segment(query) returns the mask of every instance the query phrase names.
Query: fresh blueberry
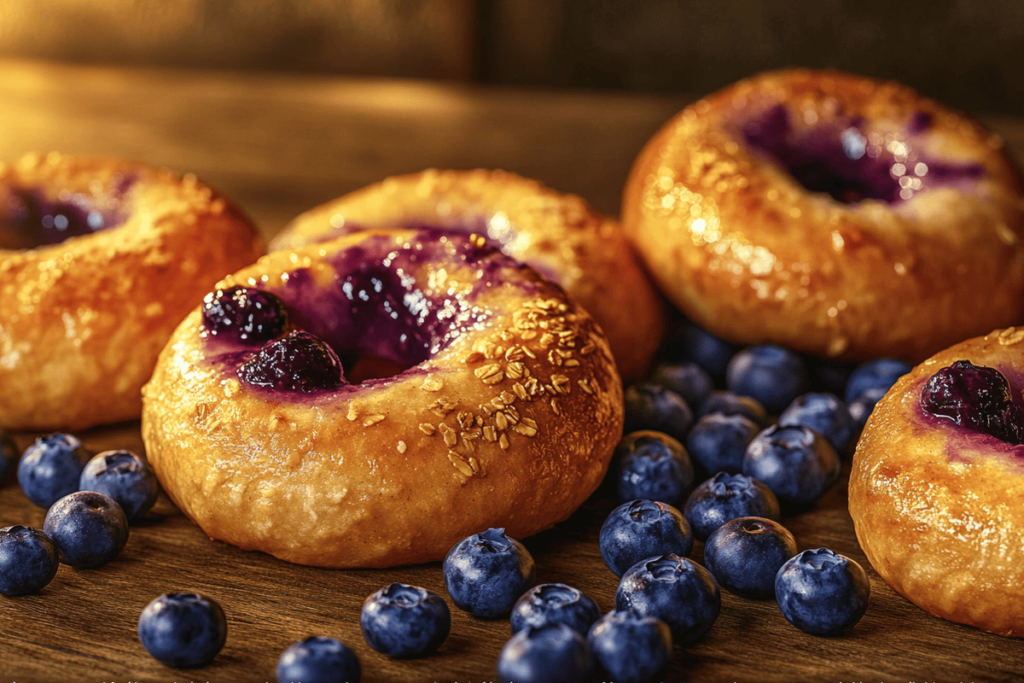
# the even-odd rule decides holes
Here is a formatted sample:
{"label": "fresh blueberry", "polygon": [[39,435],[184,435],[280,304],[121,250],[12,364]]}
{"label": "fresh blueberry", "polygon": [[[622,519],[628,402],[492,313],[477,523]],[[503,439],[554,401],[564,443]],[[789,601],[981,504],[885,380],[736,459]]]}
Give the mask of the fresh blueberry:
{"label": "fresh blueberry", "polygon": [[657,555],[674,554],[685,557],[692,551],[694,539],[690,526],[678,509],[662,502],[639,499],[620,505],[611,513],[602,525],[599,543],[601,554],[608,567],[619,577],[639,561]]}
{"label": "fresh blueberry", "polygon": [[684,511],[684,515],[690,525],[695,537],[702,541],[706,541],[716,529],[730,520],[748,516],[768,518],[775,521],[779,521],[780,509],[776,496],[764,483],[741,474],[733,475],[720,472],[697,487],[688,499]]}
{"label": "fresh blueberry", "polygon": [[867,609],[871,586],[864,570],[856,561],[824,548],[802,551],[785,563],[779,571],[775,580],[776,597],[783,616],[797,628],[815,635],[836,635],[848,629],[858,622]]}
{"label": "fresh blueberry", "polygon": [[838,455],[847,454],[852,448],[857,428],[846,404],[832,393],[807,393],[794,400],[781,414],[778,421],[779,426],[806,426],[818,432],[826,438]]}
{"label": "fresh blueberry", "polygon": [[760,426],[745,416],[737,414],[729,415],[716,412],[700,418],[687,435],[686,447],[691,458],[707,472],[740,473],[744,455],[749,444],[760,430]]}
{"label": "fresh blueberry", "polygon": [[435,652],[448,636],[451,626],[451,616],[447,605],[441,597],[422,588],[400,583],[393,583],[368,597],[363,604],[360,621],[361,629],[365,640],[373,649],[394,658],[412,658],[423,657]]}
{"label": "fresh blueberry", "polygon": [[906,363],[893,358],[883,358],[866,362],[856,367],[850,375],[846,385],[844,399],[849,404],[854,402],[861,394],[870,389],[882,389],[882,395],[902,376],[908,373],[912,368]]}
{"label": "fresh blueberry", "polygon": [[220,605],[212,599],[196,593],[168,593],[160,596],[148,604],[139,617],[137,631],[140,641],[149,654],[159,661],[171,667],[196,667],[208,664],[219,653],[226,641],[227,625],[225,614]]}
{"label": "fresh blueberry", "polygon": [[691,409],[698,409],[714,388],[712,377],[705,370],[695,363],[690,363],[672,364],[662,363],[657,366],[651,376],[651,382],[663,386],[681,397]]}
{"label": "fresh blueberry", "polygon": [[775,425],[763,431],[752,441],[745,454],[742,471],[744,475],[760,480],[770,488],[782,505],[803,505],[813,502],[823,495],[839,478],[840,461],[835,451],[824,437],[807,427],[797,426],[786,427]]}
{"label": "fresh blueberry", "polygon": [[361,683],[361,667],[357,656],[353,650],[336,639],[324,637],[310,637],[289,646],[282,654],[276,668],[276,676],[278,683]]}
{"label": "fresh blueberry", "polygon": [[711,375],[720,377],[725,374],[728,362],[740,347],[725,341],[702,328],[690,322],[671,344],[677,347],[672,355],[694,362]]}
{"label": "fresh blueberry", "polygon": [[565,624],[555,623],[537,627],[529,626],[514,634],[501,651],[497,665],[498,679],[503,682],[518,683],[548,683],[555,681],[562,683],[583,683],[591,671],[591,658],[585,637]]}
{"label": "fresh blueberry", "polygon": [[113,498],[121,507],[130,521],[141,519],[155,504],[159,489],[157,479],[150,465],[135,454],[126,450],[113,450],[103,452],[93,457],[86,465],[81,474],[79,485],[79,490],[100,492]]}
{"label": "fresh blueberry", "polygon": [[1017,444],[1024,442],[1024,412],[1018,404],[1014,403],[1009,385],[1005,377],[995,368],[976,366],[965,360],[960,360],[932,375],[925,384],[920,399],[922,409],[934,416],[951,420],[958,426],[988,434],[1007,442]]}
{"label": "fresh blueberry", "polygon": [[19,455],[16,445],[7,432],[0,430],[0,487],[5,482],[8,472],[13,471]]}
{"label": "fresh blueberry", "polygon": [[872,388],[864,391],[857,396],[849,405],[849,412],[858,430],[863,429],[875,406],[884,396],[888,390],[881,388]]}
{"label": "fresh blueberry", "polygon": [[670,627],[674,641],[684,646],[690,645],[704,636],[718,617],[721,606],[721,598],[719,586],[709,571],[691,560],[671,554],[649,558],[636,564],[624,574],[616,591],[615,603],[617,610],[634,609],[638,614],[659,618]]}
{"label": "fresh blueberry", "polygon": [[454,603],[461,609],[477,617],[492,618],[508,614],[520,596],[533,584],[535,576],[535,563],[529,551],[518,541],[507,536],[502,529],[493,528],[462,540],[449,551],[443,563],[443,572],[447,590]]}
{"label": "fresh blueberry", "polygon": [[680,441],[684,440],[692,422],[693,416],[691,409],[679,395],[661,385],[649,383],[634,384],[627,388],[624,395],[625,407],[625,433],[641,430],[652,430],[667,434]]}
{"label": "fresh blueberry", "polygon": [[288,320],[287,310],[283,301],[272,293],[252,288],[236,286],[226,289],[218,289],[206,295],[201,306],[202,323],[206,332],[213,336],[228,336],[234,340],[255,344],[263,343],[279,336],[287,326]]}
{"label": "fresh blueberry", "polygon": [[776,575],[783,564],[796,554],[797,548],[795,540],[791,533],[776,521],[759,517],[743,517],[724,523],[706,540],[704,551],[704,562],[709,571],[714,575],[720,586],[744,597],[753,598],[766,598],[774,596]]}
{"label": "fresh blueberry", "polygon": [[59,562],[57,547],[47,534],[34,528],[16,525],[0,529],[0,594],[8,596],[20,596],[38,592],[50,583],[57,573]]}
{"label": "fresh blueberry", "polygon": [[704,417],[711,414],[720,413],[724,415],[742,415],[761,427],[767,426],[767,414],[760,402],[750,396],[741,396],[732,392],[716,390],[712,392],[701,406],[698,417]]}
{"label": "fresh blueberry", "polygon": [[726,385],[731,392],[752,397],[759,401],[770,414],[778,414],[799,395],[806,392],[808,384],[807,370],[803,361],[798,355],[786,349],[772,345],[751,346],[738,353],[730,360],[726,374]]}
{"label": "fresh blueberry", "polygon": [[632,610],[619,611],[615,610],[605,615],[593,625],[588,635],[588,643],[594,663],[606,674],[607,678],[618,683],[643,683],[654,680],[670,663],[672,655],[672,643],[671,630],[662,620],[651,616],[643,616]]}
{"label": "fresh blueberry", "polygon": [[238,371],[239,377],[248,384],[272,389],[306,393],[335,388],[344,383],[342,363],[330,346],[315,336],[306,332],[296,331],[282,338],[270,342],[241,366]]}
{"label": "fresh blueberry", "polygon": [[641,431],[627,434],[616,448],[616,461],[618,465],[617,491],[620,503],[640,498],[656,500],[676,506],[685,499],[694,482],[694,470],[688,455],[680,442],[668,435],[651,431]]}
{"label": "fresh blueberry", "polygon": [[57,433],[41,437],[24,451],[18,467],[18,477],[19,483],[26,496],[39,507],[48,508],[61,498],[78,490],[80,474],[90,455],[79,440],[72,435]]}
{"label": "fresh blueberry", "polygon": [[94,491],[80,491],[65,496],[52,505],[45,516],[43,530],[54,542],[59,550],[60,561],[68,565],[81,568],[94,568],[110,562],[120,554],[127,542],[129,534],[127,518],[120,506],[110,497]]}
{"label": "fresh blueberry", "polygon": [[511,614],[511,626],[513,634],[529,626],[538,627],[553,623],[563,623],[583,635],[587,633],[590,627],[600,616],[600,611],[596,603],[589,597],[574,587],[559,583],[537,585],[522,595],[516,603]]}

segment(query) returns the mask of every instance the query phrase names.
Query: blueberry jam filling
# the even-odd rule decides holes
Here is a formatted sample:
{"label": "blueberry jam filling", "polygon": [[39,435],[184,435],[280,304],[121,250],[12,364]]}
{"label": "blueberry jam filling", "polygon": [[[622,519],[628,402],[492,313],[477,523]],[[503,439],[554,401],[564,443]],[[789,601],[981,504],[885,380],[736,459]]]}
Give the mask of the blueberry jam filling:
{"label": "blueberry jam filling", "polygon": [[5,190],[0,189],[0,247],[11,249],[28,249],[60,243],[69,238],[87,235],[118,226],[124,222],[125,216],[121,208],[121,197],[131,184],[131,180],[123,178],[114,188],[111,194],[102,200],[80,194],[62,191],[56,200],[48,198],[41,189],[33,188],[10,187]]}
{"label": "blueberry jam filling", "polygon": [[[504,284],[521,265],[469,236],[430,230],[402,243],[387,235],[375,235],[336,253],[328,261],[333,278],[324,282],[324,272],[302,268],[286,273],[271,290],[236,288],[209,296],[204,306],[204,324],[213,362],[220,364],[227,373],[235,370],[248,385],[305,392],[356,385],[395,377],[432,358],[468,330],[483,323],[492,313],[475,302],[489,288]],[[281,347],[281,340],[270,343],[249,360],[246,345],[279,335],[286,328],[305,331],[300,350],[292,351],[293,340]],[[317,374],[307,356],[337,363]],[[528,289],[539,285],[526,279],[516,286]]]}
{"label": "blueberry jam filling", "polygon": [[226,289],[219,289],[206,295],[201,306],[202,320],[206,333],[212,335],[228,335],[241,342],[260,343],[273,339],[281,335],[287,326],[287,311],[281,299],[272,293],[256,289],[236,286]]}
{"label": "blueberry jam filling", "polygon": [[1012,444],[1024,444],[1024,412],[1019,404],[1013,402],[1009,384],[1004,376],[995,368],[976,366],[965,360],[960,360],[934,374],[925,384],[920,401],[922,409],[933,416],[951,420],[960,427],[985,433]]}
{"label": "blueberry jam filling", "polygon": [[342,365],[334,351],[323,341],[306,332],[296,331],[265,346],[238,369],[238,376],[250,385],[278,390],[295,391],[306,393],[338,387],[345,382]]}
{"label": "blueberry jam filling", "polygon": [[921,151],[918,145],[901,138],[923,134],[931,128],[931,116],[921,111],[909,119],[903,136],[869,131],[862,117],[839,117],[820,121],[810,126],[795,126],[788,108],[778,103],[741,124],[738,133],[748,148],[783,169],[808,190],[827,194],[840,202],[851,204],[866,200],[876,200],[892,204],[909,199],[917,192],[938,185],[978,180],[985,176],[984,168],[976,163],[945,162],[930,158]]}

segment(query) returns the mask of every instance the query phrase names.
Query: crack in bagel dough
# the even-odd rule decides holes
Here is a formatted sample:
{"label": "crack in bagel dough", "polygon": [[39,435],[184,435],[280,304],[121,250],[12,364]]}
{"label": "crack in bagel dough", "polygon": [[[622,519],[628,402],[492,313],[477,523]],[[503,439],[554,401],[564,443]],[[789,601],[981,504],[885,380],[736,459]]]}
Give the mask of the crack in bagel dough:
{"label": "crack in bagel dough", "polygon": [[[212,331],[197,309],[183,321],[168,344],[145,391],[142,429],[148,455],[169,497],[213,538],[303,564],[333,567],[383,567],[441,559],[454,543],[487,527],[504,527],[515,537],[529,536],[567,518],[599,484],[623,429],[622,385],[606,338],[589,314],[558,286],[474,236],[432,230],[364,231],[325,242],[275,252],[217,284],[220,291],[239,287],[261,293],[246,298],[266,302],[276,296],[288,314],[260,314],[258,318],[289,321],[266,340]],[[305,343],[275,352],[296,337],[319,340],[340,363],[325,373],[310,373]],[[255,383],[245,367],[263,362]]]}
{"label": "crack in bagel dough", "polygon": [[545,276],[561,285],[589,311],[607,335],[620,371],[627,383],[644,377],[662,337],[664,323],[660,298],[636,260],[617,222],[598,214],[580,197],[559,193],[535,181],[501,171],[428,170],[421,173],[389,178],[308,211],[292,221],[271,243],[272,250],[289,248],[366,229],[433,228],[479,235],[511,257],[526,263]]}
{"label": "crack in bagel dough", "polygon": [[[936,616],[1005,636],[1024,637],[1024,506],[1024,444],[1010,442],[1020,440],[1020,423],[1005,431],[1002,421],[958,421],[945,411],[932,412],[921,403],[930,379],[964,361],[997,372],[1008,382],[1008,392],[972,391],[983,400],[978,408],[1018,417],[1024,410],[1024,370],[1020,363],[1024,328],[1007,328],[956,344],[923,362],[899,380],[873,410],[856,448],[850,480],[849,507],[860,546],[879,575],[904,597]],[[962,386],[948,393],[955,398]]]}
{"label": "crack in bagel dough", "polygon": [[956,342],[1024,318],[1024,198],[1020,176],[1002,149],[1002,141],[975,121],[901,85],[830,71],[790,70],[758,75],[727,87],[684,109],[649,141],[634,164],[623,197],[623,228],[667,298],[699,325],[732,342],[747,344],[773,343],[818,356],[852,360],[889,356],[916,362]]}
{"label": "crack in bagel dough", "polygon": [[149,378],[159,352],[182,317],[218,278],[256,260],[265,249],[253,225],[227,200],[191,176],[180,177],[168,171],[114,159],[53,154],[27,156],[10,165],[0,164],[0,427],[27,430],[73,430],[138,418],[141,412],[141,387]]}

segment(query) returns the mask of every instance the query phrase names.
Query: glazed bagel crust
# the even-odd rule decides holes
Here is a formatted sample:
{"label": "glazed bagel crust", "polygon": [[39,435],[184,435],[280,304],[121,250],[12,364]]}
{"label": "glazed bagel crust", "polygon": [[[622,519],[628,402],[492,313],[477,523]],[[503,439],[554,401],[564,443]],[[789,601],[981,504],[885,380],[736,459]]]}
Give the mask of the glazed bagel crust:
{"label": "glazed bagel crust", "polygon": [[[142,430],[148,456],[166,492],[209,536],[297,563],[329,567],[384,567],[441,559],[458,540],[489,527],[505,527],[513,538],[531,535],[567,518],[600,483],[623,428],[621,382],[605,338],[590,316],[559,288],[527,268],[509,269],[473,304],[488,314],[432,358],[387,381],[364,384],[353,390],[305,395],[257,389],[225,373],[208,359],[198,310],[190,314],[175,332],[145,390]],[[398,245],[415,238],[416,232],[359,232],[329,242],[273,253],[222,281],[218,287],[264,283],[271,290],[284,274],[306,267],[325,288],[338,276],[328,259],[385,234]],[[478,277],[471,267],[442,264],[449,282],[472,283]],[[493,251],[491,257],[514,263]]]}
{"label": "glazed bagel crust", "polygon": [[[818,355],[853,360],[891,355],[915,362],[960,340],[1020,321],[1024,312],[1024,206],[1020,177],[1002,150],[1002,141],[971,119],[899,85],[836,72],[789,70],[758,75],[718,91],[680,112],[650,140],[634,164],[624,194],[623,227],[663,292],[694,321],[723,337],[739,343],[774,343]],[[749,147],[739,129],[750,112],[765,111],[781,102],[795,130],[809,130],[813,121],[835,126],[836,137],[844,121],[879,131],[880,146],[907,141],[911,148],[953,164],[979,164],[984,174],[967,185],[942,180],[937,168],[923,178],[927,188],[891,205],[873,198],[849,204],[804,188],[791,175]],[[911,189],[914,164],[898,169]]]}
{"label": "glazed bagel crust", "polygon": [[141,410],[141,386],[148,380],[158,355],[176,325],[221,276],[257,259],[264,246],[251,224],[222,197],[190,177],[112,159],[33,154],[0,169],[0,203],[7,188],[30,188],[56,200],[61,194],[103,195],[113,183],[133,179],[121,204],[131,208],[121,225],[38,248],[0,251],[0,426],[6,428],[75,430],[139,417]]}
{"label": "glazed bagel crust", "polygon": [[919,404],[924,383],[939,370],[961,360],[998,369],[1006,376],[1015,395],[1024,387],[1024,367],[1019,363],[1024,346],[1024,328],[1009,328],[963,342],[933,356],[897,382],[875,408],[857,445],[849,487],[849,506],[859,542],[874,568],[897,592],[934,615],[1005,636],[1024,637],[1024,481],[1024,446],[1014,446],[989,435],[958,428],[952,421],[925,415]]}
{"label": "glazed bagel crust", "polygon": [[271,243],[271,250],[286,249],[363,229],[431,226],[478,232],[499,243],[506,254],[529,265],[560,284],[592,314],[607,336],[624,380],[635,381],[644,376],[662,337],[664,323],[661,301],[646,274],[641,270],[617,222],[597,213],[581,197],[559,193],[536,181],[502,171],[429,170],[421,173],[389,178],[308,211],[292,221]]}

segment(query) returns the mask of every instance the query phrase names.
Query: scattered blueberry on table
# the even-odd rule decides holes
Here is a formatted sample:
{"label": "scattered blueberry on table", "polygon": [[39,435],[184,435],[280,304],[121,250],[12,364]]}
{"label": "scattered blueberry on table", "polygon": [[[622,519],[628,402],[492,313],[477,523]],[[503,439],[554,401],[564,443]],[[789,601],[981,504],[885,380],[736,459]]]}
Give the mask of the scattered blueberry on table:
{"label": "scattered blueberry on table", "polygon": [[802,551],[785,563],[776,576],[776,598],[783,616],[797,628],[814,635],[838,635],[858,622],[867,610],[870,593],[870,583],[864,570],[856,561],[825,548]]}
{"label": "scattered blueberry on table", "polygon": [[51,506],[46,515],[43,530],[57,546],[61,562],[77,568],[94,568],[110,562],[118,556],[126,545],[129,535],[129,530],[127,518],[120,506],[110,497],[94,491],[78,491],[62,498]]}
{"label": "scattered blueberry on table", "polygon": [[655,617],[642,615],[633,610],[615,610],[602,617],[592,626],[588,636],[588,642],[595,667],[616,683],[643,683],[654,680],[665,670],[671,661],[673,649],[671,631],[665,622]]}
{"label": "scattered blueberry on table", "polygon": [[361,665],[355,652],[345,644],[335,639],[326,637],[309,637],[291,645],[281,654],[276,669],[277,683],[361,683]]}
{"label": "scattered blueberry on table", "polygon": [[149,603],[141,613],[138,622],[137,633],[141,643],[149,654],[159,661],[171,667],[198,667],[210,663],[223,647],[227,637],[227,625],[225,613],[221,606],[213,599],[196,593],[168,593],[160,596]]}
{"label": "scattered blueberry on table", "polygon": [[590,627],[600,616],[600,611],[594,600],[576,588],[560,583],[550,583],[536,586],[522,595],[513,608],[510,619],[513,634],[529,626],[538,627],[548,624],[563,623],[585,636]]}
{"label": "scattered blueberry on table", "polygon": [[775,345],[760,345],[749,347],[737,353],[729,362],[726,374],[726,386],[731,392],[752,397],[762,404],[769,414],[778,414],[798,396],[807,391],[808,385],[807,370],[802,358],[791,351]]}
{"label": "scattered blueberry on table", "polygon": [[441,597],[422,588],[400,583],[393,583],[368,597],[363,604],[360,619],[361,630],[365,640],[374,650],[395,658],[410,658],[423,657],[435,652],[447,638],[451,628],[451,616],[447,604]]}
{"label": "scattered blueberry on table", "polygon": [[698,413],[698,419],[717,413],[725,415],[741,415],[749,419],[761,428],[767,425],[768,420],[766,411],[759,401],[749,396],[742,396],[729,391],[719,390],[714,390],[702,404]]}
{"label": "scattered blueberry on table", "polygon": [[737,475],[741,470],[744,455],[749,444],[762,428],[749,418],[738,414],[728,415],[716,412],[700,418],[687,435],[686,448],[692,460],[707,473],[725,472]]}
{"label": "scattered blueberry on table", "polygon": [[693,491],[686,503],[683,513],[697,539],[705,542],[716,529],[730,520],[742,517],[764,517],[778,522],[780,515],[780,505],[775,495],[767,485],[755,479],[739,474],[731,474],[720,472],[704,482]]}
{"label": "scattered blueberry on table", "polygon": [[893,358],[881,358],[862,363],[855,368],[850,375],[845,386],[844,399],[848,404],[853,402],[868,390],[880,390],[883,396],[899,378],[911,371],[911,365]]}
{"label": "scattered blueberry on table", "polygon": [[704,548],[704,564],[722,587],[738,595],[750,598],[771,598],[775,592],[775,579],[779,570],[797,551],[796,541],[791,533],[778,522],[758,517],[743,517],[724,523],[708,538]]}
{"label": "scattered blueberry on table", "polygon": [[840,456],[848,454],[852,449],[857,431],[857,427],[846,403],[833,394],[821,392],[811,392],[797,397],[779,416],[778,425],[783,426],[806,426],[822,434]]}
{"label": "scattered blueberry on table", "polygon": [[761,432],[750,444],[745,455],[742,470],[743,474],[763,482],[770,488],[783,506],[799,506],[811,503],[819,498],[835,484],[840,474],[840,460],[834,449],[823,436],[807,427],[774,425]]}
{"label": "scattered blueberry on table", "polygon": [[498,680],[504,683],[549,683],[554,680],[563,683],[582,683],[587,680],[592,667],[589,649],[585,637],[565,624],[553,623],[538,627],[529,626],[513,635],[500,652],[497,667]]}
{"label": "scattered blueberry on table", "polygon": [[673,505],[681,504],[693,486],[695,475],[688,453],[679,441],[669,435],[654,431],[640,431],[627,434],[617,446],[614,459],[618,498],[621,503],[640,498],[660,501]]}
{"label": "scattered blueberry on table", "polygon": [[674,641],[684,646],[692,644],[701,639],[713,625],[721,610],[721,598],[719,586],[709,571],[690,559],[670,554],[646,559],[633,566],[624,574],[616,591],[615,603],[617,611],[632,609],[641,615],[659,618],[670,627]]}
{"label": "scattered blueberry on table", "polygon": [[651,374],[650,382],[660,385],[679,395],[692,410],[698,410],[714,388],[713,379],[710,374],[696,363],[660,363]]}
{"label": "scattered blueberry on table", "polygon": [[644,499],[638,499],[620,505],[611,512],[601,527],[599,538],[599,547],[603,558],[608,567],[619,577],[638,562],[651,556],[673,554],[683,557],[689,556],[694,544],[694,538],[689,524],[678,509],[663,502]]}
{"label": "scattered blueberry on table", "polygon": [[50,583],[57,573],[60,564],[57,547],[47,534],[34,528],[16,525],[0,529],[0,594],[8,596],[21,596],[39,592]]}
{"label": "scattered blueberry on table", "polygon": [[652,383],[639,383],[627,387],[624,393],[625,419],[624,432],[628,433],[640,430],[650,430],[664,433],[680,441],[684,441],[693,419],[692,410],[681,396],[661,385]]}
{"label": "scattered blueberry on table", "polygon": [[80,475],[90,455],[79,439],[69,434],[57,433],[40,437],[23,452],[18,467],[18,479],[23,492],[36,505],[43,508],[48,508],[61,498],[78,490]]}
{"label": "scattered blueberry on table", "polygon": [[477,617],[488,618],[500,617],[508,614],[520,596],[533,585],[535,576],[535,565],[532,555],[520,542],[507,536],[502,528],[492,528],[462,540],[449,551],[443,563],[443,573],[448,593],[457,607]]}
{"label": "scattered blueberry on table", "polygon": [[154,506],[159,490],[159,486],[156,476],[149,464],[136,454],[126,450],[111,450],[97,454],[86,465],[81,474],[79,482],[79,490],[94,491],[110,496],[121,506],[130,522],[141,518]]}

